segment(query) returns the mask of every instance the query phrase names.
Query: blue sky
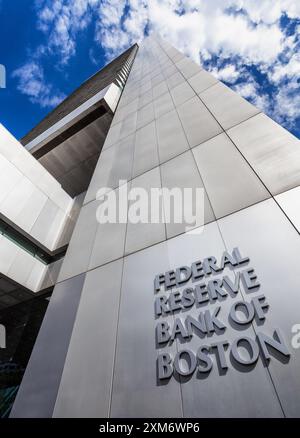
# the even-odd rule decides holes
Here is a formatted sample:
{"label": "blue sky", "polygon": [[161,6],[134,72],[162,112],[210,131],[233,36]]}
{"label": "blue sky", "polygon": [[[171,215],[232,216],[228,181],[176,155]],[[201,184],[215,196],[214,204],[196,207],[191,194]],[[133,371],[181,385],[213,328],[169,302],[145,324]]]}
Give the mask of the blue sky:
{"label": "blue sky", "polygon": [[6,89],[0,89],[0,121],[18,138],[22,137],[68,94],[110,60],[135,42],[141,41],[146,33],[155,31],[180,50],[190,56],[227,84],[293,133],[300,138],[300,1],[294,0],[95,0],[0,0],[0,63],[5,66],[7,74]]}

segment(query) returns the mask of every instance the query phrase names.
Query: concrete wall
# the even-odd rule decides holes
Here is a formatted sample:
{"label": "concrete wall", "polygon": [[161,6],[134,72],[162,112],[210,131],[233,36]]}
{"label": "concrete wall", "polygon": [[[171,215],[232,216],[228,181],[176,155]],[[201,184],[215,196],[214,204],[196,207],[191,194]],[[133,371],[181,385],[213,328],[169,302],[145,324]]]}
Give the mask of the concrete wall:
{"label": "concrete wall", "polygon": [[[299,322],[299,216],[300,152],[298,140],[175,49],[163,41],[151,37],[140,48],[112,123],[76,225],[53,295],[54,304],[48,310],[12,412],[13,417],[47,416],[62,417],[232,417],[287,417],[300,416],[299,350],[291,348],[292,325]],[[225,318],[235,301],[248,301],[263,293],[269,305],[264,322],[255,320],[239,331],[229,323],[224,333],[214,333],[206,338],[195,336],[187,344],[180,339],[162,348],[156,344],[153,279],[158,274],[214,255],[219,261],[225,249],[230,252],[236,247],[251,260],[245,266],[256,270],[261,285],[254,290],[245,290],[242,285],[234,296],[221,302],[208,302],[204,308],[212,312],[221,304],[221,319]],[[193,232],[186,233],[186,224],[98,224],[96,220],[96,191],[105,185],[119,193],[120,179],[128,179],[131,185],[149,190],[153,187],[203,187],[205,192],[205,212],[201,227]],[[278,327],[292,355],[287,358],[272,354],[269,362],[262,357],[252,366],[236,366],[229,352],[225,351],[228,368],[224,371],[214,357],[211,373],[195,373],[187,378],[177,376],[163,382],[157,379],[156,359],[161,350],[173,356],[184,348],[196,352],[200,345],[226,340],[232,344],[239,335],[254,339],[261,330],[270,337]],[[234,282],[242,268],[227,268],[221,273],[215,273],[212,278],[217,279],[226,274]],[[51,367],[48,357],[44,355],[44,342],[51,346]],[[194,307],[185,313],[196,317],[201,309]],[[176,316],[184,317],[175,313],[164,318],[172,325]],[[54,377],[48,381],[49,372]]]}
{"label": "concrete wall", "polygon": [[66,222],[73,203],[72,198],[62,189],[60,185],[30,153],[0,124],[0,157],[1,179],[0,214],[18,227],[49,250],[55,249],[63,227]]}
{"label": "concrete wall", "polygon": [[[45,169],[4,127],[0,124],[0,182],[1,186],[0,199],[0,216],[6,223],[10,224],[30,240],[50,251],[57,249],[59,245],[66,244],[67,230],[71,228],[74,222],[72,218],[73,199],[62,189],[60,185]],[[48,287],[55,283],[61,262],[56,262],[47,266],[5,235],[0,234],[0,272],[33,292],[37,292],[46,285]]]}

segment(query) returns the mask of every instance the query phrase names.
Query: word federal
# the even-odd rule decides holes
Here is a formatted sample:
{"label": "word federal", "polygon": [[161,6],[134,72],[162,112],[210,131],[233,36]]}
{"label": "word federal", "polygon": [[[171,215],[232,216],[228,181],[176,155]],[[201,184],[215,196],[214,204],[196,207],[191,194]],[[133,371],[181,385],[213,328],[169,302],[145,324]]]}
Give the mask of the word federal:
{"label": "word federal", "polygon": [[238,248],[234,248],[231,254],[226,251],[222,255],[219,266],[217,263],[217,259],[215,257],[211,256],[200,261],[192,263],[191,267],[185,266],[169,271],[164,274],[159,274],[155,277],[154,284],[155,293],[161,290],[161,286],[164,285],[165,290],[175,287],[179,287],[190,280],[195,281],[212,274],[213,273],[220,273],[227,266],[234,268],[249,262],[249,257],[242,257]]}

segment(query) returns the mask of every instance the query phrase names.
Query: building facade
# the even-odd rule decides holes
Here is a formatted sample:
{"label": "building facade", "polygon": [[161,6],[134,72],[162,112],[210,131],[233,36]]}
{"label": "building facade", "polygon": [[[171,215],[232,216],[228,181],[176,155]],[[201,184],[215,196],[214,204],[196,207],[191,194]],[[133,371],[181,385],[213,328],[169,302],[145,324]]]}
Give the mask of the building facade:
{"label": "building facade", "polygon": [[[159,37],[149,37],[140,47],[134,46],[86,82],[23,139],[24,148],[2,127],[0,137],[3,184],[7,192],[0,202],[1,218],[9,231],[1,236],[1,274],[8,285],[4,295],[8,301],[16,292],[30,295],[30,299],[20,303],[4,304],[0,314],[6,315],[18,306],[47,299],[48,305],[39,306],[38,321],[25,355],[20,388],[16,382],[5,389],[5,397],[17,393],[10,417],[298,417],[300,412],[300,353],[298,347],[300,281],[299,266],[300,240],[300,147],[296,138]],[[129,211],[143,208],[132,195],[132,189],[151,195],[153,189],[160,189],[161,196],[158,208],[162,221],[129,221]],[[200,197],[202,209],[196,211],[194,225],[185,218],[175,219],[177,206],[164,189],[201,189],[184,202],[192,211]],[[103,187],[107,198],[113,193],[120,209],[125,196],[127,220],[102,223],[98,220],[102,213],[99,192]],[[13,231],[22,242],[18,245],[9,238]],[[14,325],[12,331],[20,349],[21,342]],[[166,221],[172,203],[174,214]]]}

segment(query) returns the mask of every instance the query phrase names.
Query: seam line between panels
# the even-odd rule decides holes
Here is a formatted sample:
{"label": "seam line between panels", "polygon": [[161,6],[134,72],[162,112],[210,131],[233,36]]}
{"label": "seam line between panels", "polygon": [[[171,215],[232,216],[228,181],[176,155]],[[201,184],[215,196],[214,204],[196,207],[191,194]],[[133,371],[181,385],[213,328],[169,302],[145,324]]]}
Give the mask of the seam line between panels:
{"label": "seam line between panels", "polygon": [[[184,418],[184,405],[183,401],[182,382],[180,377],[179,389],[180,393],[180,405],[182,418]],[[158,140],[157,123],[157,119],[155,119],[155,126],[156,146],[157,152],[159,163],[160,163],[159,145]],[[164,230],[165,238],[163,241],[156,243],[157,244],[168,241],[167,227],[166,220],[164,223]],[[162,177],[161,164],[159,164],[159,171],[161,187],[162,187],[163,182],[162,181]],[[162,196],[162,214],[165,220],[165,211],[164,200]],[[178,354],[178,340],[176,340],[176,350]],[[171,268],[169,253],[168,256],[168,263]],[[175,315],[173,313],[172,318],[174,323],[175,319]]]}
{"label": "seam line between panels", "polygon": [[[279,405],[284,417],[285,417],[285,413],[282,405],[276,388],[270,371],[268,367],[267,366],[267,371],[268,373],[276,395]],[[210,113],[220,126],[223,132],[225,132],[228,138],[231,140],[229,136],[218,121],[207,107],[200,97],[196,94],[200,100]],[[227,246],[224,239],[219,226],[218,219],[214,219],[216,220],[212,222],[216,222],[225,248],[227,249]],[[201,180],[202,180],[201,175],[195,160],[194,154],[192,153],[194,161],[198,170]],[[240,288],[240,293],[242,297],[242,298],[245,302],[245,298]],[[208,197],[210,203],[210,201],[209,196],[205,187],[204,182],[205,181],[202,181]],[[256,334],[256,331],[253,325],[253,323],[251,323],[252,328],[255,334]],[[232,142],[238,150],[240,152],[234,142]],[[214,215],[215,215],[212,205],[211,205]],[[249,165],[252,168],[248,162],[249,161],[245,160]],[[173,100],[173,96],[171,95],[172,100]],[[167,53],[166,53],[169,58],[170,60],[170,58]],[[181,122],[181,120],[179,116],[178,114],[178,116]],[[192,86],[193,91],[195,91]],[[175,106],[176,110],[177,112],[177,108]],[[268,190],[268,189],[266,190],[270,193]],[[259,202],[263,202],[265,201],[261,201]],[[180,73],[182,74],[181,71]],[[184,79],[187,81],[185,78]],[[189,85],[191,86],[190,83]],[[241,155],[243,156],[242,153]],[[233,214],[235,213],[230,213]],[[246,208],[248,208],[247,206]],[[243,210],[242,208],[241,210]],[[182,127],[183,129],[183,126]],[[255,173],[256,175],[256,172]],[[272,198],[272,195],[271,196]]]}
{"label": "seam line between panels", "polygon": [[[170,90],[168,83],[166,79],[166,83],[168,88],[168,92],[173,103],[174,107],[175,108],[169,111],[170,112],[175,110],[180,123],[181,128],[189,146],[189,150],[192,155],[191,149],[189,143],[187,139],[186,134],[184,129],[176,107],[175,102]],[[180,390],[181,398],[182,414],[183,418],[185,413],[184,408],[184,401],[183,396],[182,385],[183,381],[180,375]],[[173,61],[171,60],[169,56],[160,45],[158,42],[157,43],[160,48],[165,54],[169,59],[172,64],[175,65]],[[196,166],[197,168],[198,173],[203,184],[203,186],[207,194],[207,192],[199,172],[198,166]],[[179,346],[177,340],[176,343],[176,349],[178,353],[178,348]],[[165,240],[168,240],[167,230],[167,226],[166,229],[166,235],[167,239]],[[187,151],[182,152],[184,153],[178,154],[181,155],[187,152]],[[194,157],[193,155],[193,160],[195,163]],[[185,234],[185,232],[181,233],[179,234]],[[209,197],[208,199],[209,203],[210,203]],[[159,62],[159,63],[161,67],[161,63]],[[165,113],[161,115],[162,117]],[[178,155],[177,156],[172,158],[176,158]],[[173,314],[173,318],[174,320],[174,316]],[[178,236],[173,236],[176,237]]]}
{"label": "seam line between panels", "polygon": [[[128,257],[136,253],[152,247],[153,246],[158,245],[166,241],[168,241],[177,237],[185,233],[185,231],[183,231],[173,236],[169,237],[168,237],[164,240],[148,245],[145,247],[126,254],[123,256],[118,257],[104,263],[98,266],[92,268],[87,271],[83,271],[72,276],[64,279],[55,284],[59,284],[71,278],[73,278],[83,273],[86,273],[94,270],[101,266],[104,266],[108,264],[118,260],[124,257]],[[274,198],[271,196],[267,198],[259,201],[230,213],[216,219],[216,218],[207,222],[203,225],[199,227],[195,228],[195,230],[198,228],[203,227],[217,221],[230,216],[234,214],[242,211],[253,206],[269,200]]]}
{"label": "seam line between panels", "polygon": [[[216,221],[216,216],[205,184],[203,179],[201,175],[193,153],[191,148],[185,131],[174,100],[172,95],[170,91],[170,95],[174,105],[177,116],[180,122],[180,123],[182,129],[188,145],[189,145],[189,150],[192,156],[192,159],[196,167],[198,175],[199,175],[201,182],[202,180],[203,187],[207,196],[214,218],[213,222],[215,219]],[[173,62],[167,53],[164,51],[165,53],[168,57],[171,62]],[[187,82],[186,78],[183,79]],[[203,216],[204,221],[205,223],[205,220]],[[205,224],[204,222],[203,227]],[[163,47],[162,50],[164,50]]]}
{"label": "seam line between panels", "polygon": [[67,279],[62,281],[62,282],[55,284],[55,286],[58,284],[62,283],[64,281],[68,281],[72,279],[81,275],[83,276],[83,279],[81,289],[80,296],[77,307],[75,313],[71,331],[70,332],[69,342],[68,343],[64,359],[62,371],[60,375],[59,382],[56,393],[56,395],[52,410],[51,417],[51,418],[55,418],[53,416],[58,398],[61,385],[65,369],[67,359],[70,347],[70,343],[71,343],[77,316],[82,298],[86,279],[87,272],[83,272]]}
{"label": "seam line between panels", "polygon": [[[268,366],[265,367],[265,360],[263,360],[263,368],[265,368],[270,379],[271,385],[272,385],[281,410],[284,418],[286,417],[280,398],[278,393],[270,370]],[[217,226],[222,240],[224,245],[225,249],[228,250],[228,248],[226,244],[225,239],[223,235],[220,227],[219,220],[216,220]],[[246,302],[246,300],[243,292],[242,291],[241,287],[239,287],[239,292],[244,302]],[[257,337],[257,331],[255,327],[253,322],[251,322],[251,326],[254,333]],[[234,270],[234,276],[236,279],[236,273]]]}
{"label": "seam line between panels", "polygon": [[[179,380],[180,400],[182,418],[185,418],[184,405],[183,395],[182,384],[182,379],[180,375]],[[158,158],[160,162],[159,148],[158,141],[157,122],[157,118],[155,118],[155,128],[157,143],[157,148]],[[165,222],[165,242],[169,241],[168,240],[167,227],[166,220]],[[160,163],[159,168],[161,183],[161,187],[162,185],[162,180],[161,165]],[[179,348],[178,340],[176,340],[176,351],[178,354],[178,346]],[[175,320],[175,316],[173,313],[172,315],[173,322],[173,324]],[[170,261],[169,254],[168,257],[169,266],[171,266]],[[164,200],[162,200],[163,210],[164,213]],[[172,99],[171,93],[169,93],[171,97],[173,103],[174,105],[173,97]],[[169,91],[169,87],[167,82],[166,83]],[[161,69],[161,64],[159,61],[159,63]],[[175,107],[176,113],[177,115],[177,111]]]}
{"label": "seam line between panels", "polygon": [[[138,110],[133,111],[124,117],[125,118],[134,112],[138,112],[141,109],[148,105],[152,103],[153,106],[154,116],[153,120],[149,121],[137,128],[129,134],[121,139],[119,139],[106,148],[101,150],[100,154],[114,146],[118,143],[127,139],[130,135],[146,126],[150,123],[164,116],[175,109],[177,109],[177,106],[163,113],[158,117],[156,115],[154,109],[154,101],[158,99],[153,99],[142,107],[137,109]],[[218,121],[213,114],[202,100],[200,96],[201,93],[197,93],[189,83],[189,85],[196,95],[181,103],[178,107],[188,102],[196,97],[198,97],[201,102],[210,113],[222,129],[225,132],[247,121],[252,118],[264,113],[261,111],[255,114],[250,116],[244,120],[235,124],[231,126],[225,130]],[[208,139],[201,142],[195,146],[191,146],[188,142],[190,149],[191,149],[209,140],[211,138]],[[169,90],[158,97],[164,96],[165,94],[169,94],[172,98],[171,89],[167,89]],[[122,123],[124,118],[116,123],[111,125],[109,129],[117,125]],[[216,137],[214,136],[221,135],[219,133],[210,138]],[[182,72],[178,71],[180,74]],[[217,84],[211,85],[213,86]],[[173,97],[172,100],[174,102]],[[207,90],[202,90],[205,91]]]}
{"label": "seam line between panels", "polygon": [[[244,154],[241,151],[233,140],[229,135],[227,131],[224,131],[227,137],[232,143],[248,165],[266,190],[270,195],[274,200],[274,198],[271,192],[266,185],[257,172],[254,168],[246,158]],[[243,123],[245,122],[240,122]],[[237,124],[236,126],[238,126]],[[229,129],[231,129],[230,127]]]}
{"label": "seam line between panels", "polygon": [[[154,122],[155,124],[155,129],[156,147],[158,160],[159,164],[158,164],[160,179],[161,189],[163,186],[161,167],[161,163],[159,151],[158,135],[157,128],[157,122],[156,118]],[[162,214],[165,220],[166,217],[165,214],[165,209],[164,200],[162,196]],[[164,241],[168,240],[167,239],[167,228],[166,219],[164,222],[164,227],[165,237]]]}
{"label": "seam line between panels", "polygon": [[124,269],[125,259],[126,258],[122,257],[117,260],[123,259],[122,264],[122,268],[120,286],[119,300],[118,304],[117,317],[116,334],[115,339],[115,344],[113,358],[112,369],[112,373],[110,385],[109,403],[108,408],[108,418],[111,418],[112,400],[115,375],[116,358],[117,352],[118,337],[119,329],[119,321],[120,315],[121,301],[122,293],[123,281]]}
{"label": "seam line between panels", "polygon": [[[95,229],[94,233],[93,234],[93,238],[91,247],[90,251],[85,270],[84,272],[89,272],[89,268],[93,252],[96,241],[96,238],[99,226],[99,223],[97,222],[96,211],[95,212],[95,219],[97,223]],[[84,206],[86,205],[88,204],[84,204]],[[96,201],[96,200],[97,199],[93,200]]]}
{"label": "seam line between panels", "polygon": [[127,232],[128,222],[128,210],[129,202],[127,198],[127,219],[125,231],[123,250],[123,256],[119,257],[119,259],[123,259],[120,286],[120,290],[118,307],[117,320],[116,334],[115,343],[114,354],[112,368],[113,371],[112,374],[110,389],[110,395],[108,411],[108,417],[111,418],[112,401],[114,384],[115,378],[116,363],[117,349],[118,343],[119,325],[120,311],[121,305],[122,291],[123,283],[124,269],[125,259],[124,255],[125,253]]}
{"label": "seam line between panels", "polygon": [[[204,102],[199,95],[197,95],[199,99],[201,102],[209,112],[217,123],[218,123],[222,130],[226,135],[227,137],[232,143],[248,165],[252,170],[262,184],[270,195],[272,198],[272,195],[270,191],[265,184],[256,171],[250,163],[245,157],[243,153],[240,150],[234,141],[232,140],[227,131],[239,125],[256,116],[262,112],[260,112],[249,117],[241,122],[237,123],[237,124],[232,126],[226,130],[225,130]],[[191,85],[190,85],[193,90],[194,91],[195,91]]]}
{"label": "seam line between panels", "polygon": [[[212,207],[207,191],[204,185],[204,183],[201,177],[200,172],[197,165],[195,161],[194,155],[192,151],[186,135],[186,133],[183,127],[181,119],[179,116],[176,105],[169,86],[168,82],[166,81],[169,93],[174,106],[174,109],[179,120],[180,125],[187,142],[189,149],[180,154],[172,158],[175,158],[180,155],[181,155],[189,150],[192,155],[193,162],[195,163],[198,174],[203,184],[203,187],[207,195],[208,199],[212,209]],[[183,417],[185,417],[183,393],[182,385],[183,381],[182,377],[180,376],[179,381],[180,379],[180,389],[181,397],[182,409],[182,413]],[[165,54],[176,68],[178,68],[177,67],[173,61],[161,46],[157,41],[157,43],[160,48]],[[179,343],[177,339],[176,341],[176,346],[177,354],[179,351]],[[174,323],[175,316],[173,313],[173,321]],[[215,218],[215,215],[213,209],[212,210],[213,214]],[[179,234],[185,234],[185,232],[183,232]],[[178,236],[174,236],[173,238],[177,237]],[[184,80],[186,81],[185,77]],[[215,220],[211,221],[214,222]]]}
{"label": "seam line between panels", "polygon": [[[300,234],[300,230],[298,230],[296,226],[290,218],[283,208],[279,203],[275,197],[274,195],[273,199],[278,207],[288,220],[297,233]],[[299,187],[298,185],[297,187]]]}
{"label": "seam line between panels", "polygon": [[[219,122],[214,115],[203,101],[199,95],[197,95],[199,99],[201,102],[209,112],[217,123],[218,123],[221,128],[223,132],[235,147],[237,151],[238,151],[250,168],[267,191],[270,195],[272,198],[272,194],[268,188],[250,163],[245,157],[244,155],[233,140],[232,140],[227,131],[233,128],[238,126],[243,123],[262,113],[260,110],[260,112],[249,117],[241,122],[238,123],[225,130]],[[212,139],[208,139],[207,141],[208,141]],[[193,87],[191,87],[194,91]],[[221,133],[217,134],[220,135]],[[216,136],[212,137],[213,138]]]}
{"label": "seam line between panels", "polygon": [[[223,134],[225,131],[217,134],[207,140],[204,141],[192,147],[189,144],[187,140],[187,143],[189,148],[188,149],[183,151],[168,159],[161,162],[160,161],[158,165],[152,167],[145,171],[139,174],[127,181],[128,183],[136,178],[141,176],[157,167],[165,164],[183,154],[189,151],[191,151],[195,148],[199,146],[207,141],[211,140],[219,135]],[[90,200],[83,204],[83,206],[88,205],[88,204],[97,200],[96,198]],[[111,189],[105,193],[109,193],[109,192],[117,189],[122,186],[118,186]],[[176,110],[176,108],[168,112],[163,115],[167,114],[172,111]],[[186,139],[186,136],[185,131],[183,130],[184,135]],[[180,123],[181,123],[179,115],[177,113]],[[152,120],[149,124],[154,122]],[[160,157],[158,154],[158,158],[160,159]],[[116,146],[114,145],[113,145],[109,147]],[[132,135],[136,135],[134,134],[129,134]],[[148,126],[148,123],[147,125],[144,126]],[[108,150],[109,148],[105,149]]]}
{"label": "seam line between panels", "polygon": [[[209,86],[205,88],[199,92],[196,92],[195,90],[190,83],[189,80],[193,78],[195,75],[188,79],[187,81],[198,97],[199,97],[200,94],[206,91],[217,84],[218,84],[218,82]],[[214,77],[211,73],[206,71],[207,70],[202,70],[210,74]],[[224,82],[220,81],[218,81],[222,83]],[[216,77],[215,79],[217,80]]]}
{"label": "seam line between panels", "polygon": [[155,124],[155,120],[152,120],[142,127],[138,129],[135,130],[134,135],[134,145],[133,162],[132,164],[131,179],[127,182],[132,181],[138,177],[139,177],[151,170],[152,170],[160,165],[159,158],[159,154],[158,157],[158,164],[153,166],[146,170],[133,176],[134,164],[135,156],[135,152],[137,148],[136,146],[137,140],[137,132],[144,128],[148,127],[149,125],[153,123]]}
{"label": "seam line between panels", "polygon": [[[234,125],[226,130],[225,130],[205,103],[201,98],[199,94],[197,94],[193,87],[191,85],[178,68],[176,64],[175,65],[176,67],[179,72],[183,77],[192,89],[200,101],[218,124],[229,139],[234,145],[244,159],[253,171],[257,177],[261,182],[265,188],[270,194],[272,198],[272,194],[271,193],[265,184],[254,169],[249,162],[242,153],[233,140],[232,140],[227,132],[230,129],[241,124],[254,117],[262,113],[261,111],[249,117],[245,120]],[[215,85],[217,84],[213,84],[213,86]],[[211,140],[209,139],[210,140],[205,140],[207,141]]]}

